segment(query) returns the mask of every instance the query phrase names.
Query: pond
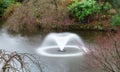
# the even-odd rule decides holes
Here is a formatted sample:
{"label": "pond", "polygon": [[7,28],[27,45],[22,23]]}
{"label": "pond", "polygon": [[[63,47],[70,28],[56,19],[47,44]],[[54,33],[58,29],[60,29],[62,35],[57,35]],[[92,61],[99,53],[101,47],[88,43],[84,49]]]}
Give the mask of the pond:
{"label": "pond", "polygon": [[[82,66],[84,66],[83,60],[84,62],[84,56],[67,57],[56,57],[58,58],[54,57],[48,57],[39,55],[36,51],[40,46],[44,38],[47,34],[46,32],[45,34],[41,32],[41,33],[35,35],[31,35],[31,36],[16,34],[18,35],[13,35],[7,32],[8,31],[4,28],[3,27],[0,31],[0,49],[5,49],[3,50],[12,52],[14,51],[22,53],[29,53],[37,56],[38,60],[41,61],[41,64],[45,65],[44,70],[43,68],[44,72],[97,72],[97,71],[90,69],[86,69]],[[94,40],[97,35],[104,35],[104,33],[102,32],[86,31],[71,31],[74,33],[78,34],[82,39],[86,46],[90,45],[94,46],[95,44]],[[33,67],[31,68],[32,72],[40,72],[36,69],[34,69]]]}

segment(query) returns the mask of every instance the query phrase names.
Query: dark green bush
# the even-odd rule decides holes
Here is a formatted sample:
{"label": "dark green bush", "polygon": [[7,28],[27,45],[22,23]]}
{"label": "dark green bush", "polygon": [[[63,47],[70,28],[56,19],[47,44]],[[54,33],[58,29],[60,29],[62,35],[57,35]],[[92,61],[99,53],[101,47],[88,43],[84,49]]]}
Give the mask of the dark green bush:
{"label": "dark green bush", "polygon": [[114,26],[120,26],[120,14],[116,14],[118,15],[113,16],[111,20],[111,25]]}
{"label": "dark green bush", "polygon": [[101,13],[109,13],[109,11],[112,7],[110,3],[106,2],[107,3],[101,3]]}
{"label": "dark green bush", "polygon": [[83,22],[87,19],[88,19],[89,16],[97,13],[100,11],[100,5],[97,4],[95,0],[84,0],[81,2],[76,2],[70,6],[70,17],[71,17],[77,21],[79,22]]}
{"label": "dark green bush", "polygon": [[12,5],[17,3],[19,1],[15,0],[0,0],[0,16],[2,16],[8,7]]}
{"label": "dark green bush", "polygon": [[0,15],[1,17],[4,12],[3,1],[4,0],[0,0]]}
{"label": "dark green bush", "polygon": [[117,12],[120,12],[120,0],[105,0],[105,2],[109,2],[112,6]]}

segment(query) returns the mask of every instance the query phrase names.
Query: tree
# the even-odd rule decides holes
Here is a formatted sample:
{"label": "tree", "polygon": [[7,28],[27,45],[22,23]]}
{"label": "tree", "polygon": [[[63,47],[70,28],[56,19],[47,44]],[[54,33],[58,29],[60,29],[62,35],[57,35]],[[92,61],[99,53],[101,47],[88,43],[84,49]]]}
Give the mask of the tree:
{"label": "tree", "polygon": [[106,72],[120,72],[120,44],[119,46],[120,42],[120,37],[119,39],[120,33],[119,35],[115,35],[109,34],[107,36],[102,38],[98,37],[96,43],[97,41],[98,46],[93,49],[91,49],[89,55],[88,53],[89,62],[91,58],[91,62],[92,62],[89,67],[98,68],[99,68]]}
{"label": "tree", "polygon": [[31,62],[32,63],[38,67],[40,72],[42,72],[42,70],[40,64],[34,56],[30,54],[26,53],[20,53],[14,52],[8,53],[2,50],[0,50],[0,64],[2,67],[1,71],[4,72],[30,72],[29,65],[28,63]]}

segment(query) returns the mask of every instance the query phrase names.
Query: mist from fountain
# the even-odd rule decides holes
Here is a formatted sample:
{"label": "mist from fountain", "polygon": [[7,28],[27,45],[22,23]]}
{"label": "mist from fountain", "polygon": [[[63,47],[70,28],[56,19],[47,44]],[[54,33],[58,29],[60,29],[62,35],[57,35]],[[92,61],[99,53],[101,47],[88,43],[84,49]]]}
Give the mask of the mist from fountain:
{"label": "mist from fountain", "polygon": [[[46,36],[44,40],[39,49],[37,49],[37,52],[41,54],[48,55],[49,54],[49,56],[74,56],[72,55],[76,56],[74,55],[79,55],[84,52],[87,52],[87,49],[84,44],[82,40],[78,35],[73,33],[66,32],[64,33],[51,33]],[[73,49],[71,48],[80,50],[80,52],[74,53],[73,55],[72,50],[70,54],[69,53],[67,54],[62,53],[64,54],[57,54],[56,52],[56,55],[52,54],[53,53],[47,53],[47,49],[51,50],[54,49],[58,49],[57,52],[58,52],[59,49],[59,53],[60,52],[65,52],[69,50],[69,49]]]}

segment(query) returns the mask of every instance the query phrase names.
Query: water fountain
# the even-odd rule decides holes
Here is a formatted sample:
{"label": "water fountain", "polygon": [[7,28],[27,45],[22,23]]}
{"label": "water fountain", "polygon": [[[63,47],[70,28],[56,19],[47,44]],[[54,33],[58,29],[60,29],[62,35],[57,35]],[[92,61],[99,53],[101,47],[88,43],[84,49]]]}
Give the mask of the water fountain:
{"label": "water fountain", "polygon": [[38,50],[36,51],[42,55],[56,57],[63,57],[74,56],[78,56],[84,54],[86,51],[87,53],[87,50],[84,44],[79,36],[73,33],[70,33],[67,32],[63,33],[51,33],[46,36],[43,42],[40,47],[41,48],[36,49]]}

